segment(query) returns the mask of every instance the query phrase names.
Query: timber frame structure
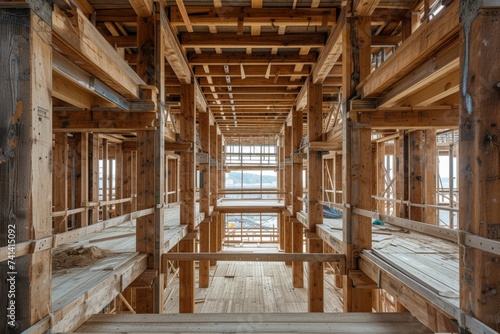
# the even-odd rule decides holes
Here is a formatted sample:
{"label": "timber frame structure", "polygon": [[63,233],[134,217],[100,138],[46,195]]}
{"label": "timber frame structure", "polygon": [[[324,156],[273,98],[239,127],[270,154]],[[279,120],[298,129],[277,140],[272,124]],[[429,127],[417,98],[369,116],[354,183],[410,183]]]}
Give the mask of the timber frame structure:
{"label": "timber frame structure", "polygon": [[[417,333],[498,333],[500,329],[500,78],[500,38],[500,1],[492,0],[0,0],[0,275],[0,333],[86,332],[238,332],[238,328],[256,332],[296,332]],[[285,262],[290,270],[290,287],[307,291],[307,308],[300,313],[268,313],[243,316],[195,313],[196,291],[212,285],[211,269],[225,261]],[[110,251],[113,255],[82,268],[56,269],[52,258],[70,248],[80,253],[92,245]],[[343,313],[325,313],[324,281],[331,274],[343,302]],[[280,252],[226,252],[225,245],[244,242],[277,243]],[[178,276],[178,314],[164,314],[172,273]],[[260,175],[259,185],[245,186],[229,179],[231,172],[243,179],[254,172]],[[243,229],[245,215],[260,218],[259,229]],[[273,230],[263,230],[262,221],[271,217],[278,222]],[[277,180],[271,188],[262,181],[268,173]],[[323,217],[332,207],[342,218]]]}

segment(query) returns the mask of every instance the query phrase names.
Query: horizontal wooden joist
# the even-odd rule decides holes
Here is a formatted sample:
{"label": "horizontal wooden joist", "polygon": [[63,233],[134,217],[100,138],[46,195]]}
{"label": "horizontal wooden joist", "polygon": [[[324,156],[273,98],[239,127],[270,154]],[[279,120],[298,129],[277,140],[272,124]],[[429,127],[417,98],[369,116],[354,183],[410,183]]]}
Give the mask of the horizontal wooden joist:
{"label": "horizontal wooden joist", "polygon": [[305,55],[298,55],[295,53],[285,53],[274,55],[267,53],[255,53],[249,54],[243,53],[225,52],[221,54],[211,53],[205,53],[199,54],[193,53],[189,54],[188,58],[191,65],[225,65],[234,64],[238,65],[242,62],[245,66],[247,65],[278,64],[306,64],[313,65],[316,61],[316,55],[312,53]]}
{"label": "horizontal wooden joist", "polygon": [[[75,62],[77,62],[81,68],[97,77],[124,97],[137,100],[140,96],[140,86],[146,84],[119,55],[96,28],[79,9],[74,10],[77,16],[77,20],[71,20],[60,10],[56,7],[54,7],[52,18],[53,44],[55,49]],[[77,21],[77,26],[72,24]]]}
{"label": "horizontal wooden joist", "polygon": [[233,95],[232,97],[227,94],[217,94],[220,95],[216,98],[208,96],[207,101],[229,101],[233,100],[244,101],[253,101],[256,99],[263,101],[289,101],[293,102],[297,95],[282,95],[284,94],[278,95],[260,95],[262,96],[248,94],[242,95]]}
{"label": "horizontal wooden joist", "polygon": [[153,13],[153,0],[129,0],[130,4],[134,9],[137,14],[137,16],[143,17],[147,17],[152,15]]}
{"label": "horizontal wooden joist", "polygon": [[104,132],[115,133],[145,130],[154,130],[157,122],[157,114],[154,112],[129,112],[101,111],[86,110],[82,111],[53,111],[53,132]]}
{"label": "horizontal wooden joist", "polygon": [[[336,10],[332,8],[298,8],[294,9],[280,8],[260,8],[238,7],[204,7],[188,6],[186,8],[192,26],[237,26],[242,18],[244,26],[272,26],[277,30],[279,26],[307,26],[311,27],[318,26],[333,26],[336,22]],[[172,26],[184,26],[185,24],[178,6],[172,6],[170,9],[170,22]]]}
{"label": "horizontal wooden joist", "polygon": [[[269,69],[269,77],[284,76],[295,76],[299,75],[308,76],[310,72],[310,66],[306,65],[299,71],[296,70],[294,65],[280,65],[276,64],[269,67],[268,64],[254,65],[248,65],[244,64],[244,69],[246,77],[264,77]],[[198,65],[194,67],[194,72],[196,77],[210,76],[212,77],[241,76],[241,69],[239,64],[237,65],[227,65],[227,74],[223,65],[206,65],[204,66]],[[331,75],[341,75],[341,66],[335,66],[335,73],[331,73]]]}
{"label": "horizontal wooden joist", "polygon": [[268,88],[264,87],[232,87],[230,92],[226,87],[217,87],[214,92],[208,87],[204,87],[202,91],[206,94],[227,94],[231,93],[235,95],[260,95],[258,96],[266,95],[270,95],[291,94],[295,95],[299,93],[298,87],[294,88],[278,87],[273,88],[272,90]]}
{"label": "horizontal wooden joist", "polygon": [[410,107],[388,108],[383,108],[361,111],[353,110],[348,113],[354,122],[356,127],[362,128],[363,127],[377,129],[410,129],[445,128],[449,129],[458,128],[459,122],[459,111],[458,107],[451,106],[449,107],[446,106],[442,107],[430,107],[414,108]]}
{"label": "horizontal wooden joist", "polygon": [[[197,261],[204,260],[227,261],[267,262],[286,262],[290,261],[297,262],[340,262],[345,260],[345,255],[343,254],[304,253],[239,253],[224,252],[220,253],[167,253],[163,254],[162,259],[165,262],[169,260],[182,261]],[[168,268],[165,265],[164,268]]]}
{"label": "horizontal wooden joist", "polygon": [[422,63],[441,48],[458,36],[460,26],[459,21],[459,5],[460,1],[453,1],[450,5],[446,7],[435,17],[431,20],[423,23],[415,32],[408,37],[405,41],[385,62],[358,85],[357,90],[363,98],[370,98],[380,96],[384,91]]}
{"label": "horizontal wooden joist", "polygon": [[378,106],[383,107],[390,107],[399,104],[402,100],[420,90],[428,87],[430,83],[433,83],[452,72],[458,70],[459,66],[459,43],[458,40],[439,52],[434,56],[428,59],[404,77],[398,81],[397,85],[390,87],[378,100]]}
{"label": "horizontal wooden joist", "polygon": [[272,47],[285,48],[316,47],[316,48],[324,46],[327,36],[323,33],[301,33],[280,35],[273,33],[268,33],[255,36],[247,35],[243,34],[239,35],[235,33],[219,33],[215,34],[209,33],[182,33],[179,38],[180,42],[183,47],[190,48],[274,48]]}

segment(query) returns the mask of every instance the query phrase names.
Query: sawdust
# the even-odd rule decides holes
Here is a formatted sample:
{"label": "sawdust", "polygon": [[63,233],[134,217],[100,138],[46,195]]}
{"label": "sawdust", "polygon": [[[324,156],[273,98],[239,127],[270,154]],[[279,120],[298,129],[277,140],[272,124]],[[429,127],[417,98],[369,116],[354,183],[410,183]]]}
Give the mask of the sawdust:
{"label": "sawdust", "polygon": [[111,255],[110,251],[99,248],[100,247],[93,246],[86,248],[83,246],[76,248],[68,248],[63,250],[59,250],[55,251],[52,258],[53,270],[62,269],[66,269],[74,267],[83,267],[94,263],[99,260]]}

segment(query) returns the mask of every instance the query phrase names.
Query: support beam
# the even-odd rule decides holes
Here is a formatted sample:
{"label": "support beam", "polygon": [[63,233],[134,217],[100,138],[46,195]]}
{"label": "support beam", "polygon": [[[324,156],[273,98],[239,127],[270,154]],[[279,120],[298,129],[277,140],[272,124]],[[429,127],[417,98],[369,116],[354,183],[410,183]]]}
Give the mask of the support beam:
{"label": "support beam", "polygon": [[[298,212],[302,211],[303,203],[299,198],[302,198],[303,194],[303,160],[296,161],[292,156],[292,204],[292,217],[296,218]],[[303,134],[303,111],[292,108],[292,151],[297,153],[300,149]],[[292,218],[292,252],[298,254],[303,253],[304,243],[304,236],[302,223]],[[304,284],[304,266],[303,262],[293,261],[292,266],[293,284],[294,288],[303,288]]]}
{"label": "support beam", "polygon": [[70,133],[81,132],[108,133],[122,133],[128,131],[154,130],[158,123],[158,115],[154,112],[128,112],[106,111],[66,111],[53,111],[53,126],[54,132],[72,132]]}
{"label": "support beam", "polygon": [[329,254],[307,253],[298,254],[286,253],[239,253],[235,252],[211,253],[180,253],[165,253],[163,256],[163,261],[185,261],[189,260],[200,261],[209,260],[213,259],[218,261],[263,262],[285,262],[290,261],[313,262],[338,262],[342,264],[345,259],[345,254]]}
{"label": "support beam", "polygon": [[[321,203],[323,189],[320,175],[322,174],[322,161],[321,152],[313,151],[308,151],[307,155],[308,199],[308,215],[309,229],[312,235],[307,238],[307,248],[310,253],[323,253],[323,242],[319,237],[315,236],[316,228],[316,224],[323,224],[323,207]],[[307,130],[308,142],[322,141],[322,85],[313,83],[309,80],[308,87],[308,98]],[[308,282],[308,312],[323,312],[324,308],[324,302],[323,295],[324,291],[323,272],[323,264],[318,262],[308,262],[309,277]]]}
{"label": "support beam", "polygon": [[[192,150],[180,152],[180,201],[182,202],[180,214],[180,218],[181,224],[188,224],[188,233],[194,232],[195,222],[196,162],[196,145],[194,145]],[[196,142],[196,118],[195,95],[195,84],[181,84],[181,101],[180,130],[181,141]],[[190,313],[194,312],[194,290],[195,286],[194,281],[194,261],[181,261],[179,264],[180,270],[179,313]],[[180,243],[180,252],[194,252],[194,240],[182,240]]]}
{"label": "support beam", "polygon": [[380,95],[388,88],[419,65],[437,51],[452,40],[457,38],[459,29],[459,5],[460,1],[452,1],[450,5],[445,8],[435,17],[431,20],[424,23],[412,34],[405,41],[382,65],[360,83],[357,88],[362,98],[367,98],[376,97]]}
{"label": "support beam", "polygon": [[[370,72],[370,66],[371,52],[369,46],[371,42],[371,36],[369,32],[370,19],[365,17],[352,17],[347,19],[346,25],[343,32],[343,38],[347,42],[343,44],[343,92],[344,96],[343,133],[343,202],[348,206],[343,212],[343,227],[344,252],[347,257],[346,261],[347,271],[359,269],[357,259],[362,250],[371,248],[371,219],[357,215],[352,212],[353,207],[373,208],[372,191],[372,159],[371,129],[363,129],[355,128],[352,121],[353,115],[349,101],[356,93],[355,88],[359,81],[364,79]],[[355,287],[351,278],[346,275],[343,281],[344,312],[372,312],[372,289],[362,289]]]}
{"label": "support beam", "polygon": [[[500,41],[491,32],[500,31],[500,17],[499,8],[482,8],[474,1],[460,1],[461,9],[461,37],[465,40],[461,47],[461,70],[460,102],[459,185],[460,200],[459,209],[459,226],[461,230],[484,238],[498,240],[500,236],[500,225],[498,221],[500,210],[498,199],[500,192],[500,165],[499,161],[500,131],[500,117],[499,82],[500,64],[497,57],[500,52]],[[500,272],[500,263],[497,256],[484,251],[465,246],[460,248],[460,306],[463,311],[473,316],[494,330],[499,331],[498,310],[500,283],[500,276],[493,273]],[[474,56],[481,53],[481,57]],[[468,328],[463,328],[464,333]]]}
{"label": "support beam", "polygon": [[[423,163],[424,183],[424,200],[426,205],[436,205],[437,198],[437,172],[438,168],[437,159],[438,151],[437,153],[436,130],[424,130],[424,159]],[[428,224],[437,225],[438,219],[436,209],[427,206],[424,210],[424,214],[423,221]]]}
{"label": "support beam", "polygon": [[[0,24],[0,74],[0,100],[2,104],[0,111],[0,228],[1,239],[0,247],[8,247],[8,260],[0,263],[0,301],[3,315],[0,320],[0,328],[5,332],[20,333],[48,316],[51,312],[51,249],[16,257],[15,252],[15,245],[52,236],[52,173],[51,169],[52,157],[52,125],[51,101],[52,77],[50,64],[52,55],[50,14],[51,10],[49,2],[38,2],[36,7],[30,0],[29,5],[36,8],[28,8],[19,3],[15,5],[25,8],[10,8],[2,9]],[[45,332],[48,328],[42,326],[41,331]]]}
{"label": "support beam", "polygon": [[[210,178],[210,159],[207,159],[207,161],[199,164],[199,194],[200,212],[205,213],[205,221],[201,222],[199,228],[200,248],[200,252],[210,252],[210,228],[211,222],[209,222],[210,218],[210,199],[211,195]],[[210,149],[210,114],[206,112],[199,114],[199,122],[198,126],[201,150],[208,153]],[[210,260],[204,260],[199,262],[199,288],[208,288],[210,279]]]}
{"label": "support beam", "polygon": [[[218,144],[217,137],[217,125],[210,125],[210,160],[211,158],[210,166],[210,206],[215,207],[217,206],[218,194],[218,173],[219,165],[217,157],[218,156],[218,152],[221,148],[216,144]],[[215,253],[217,250],[218,239],[217,237],[218,211],[210,224],[210,252]],[[210,261],[210,265],[216,265],[216,261]]]}
{"label": "support beam", "polygon": [[[409,178],[410,176],[409,183],[410,188],[409,191],[409,199],[410,203],[423,204],[424,188],[424,175],[423,171],[424,147],[424,135],[423,131],[412,131],[409,136]],[[409,220],[422,221],[423,217],[423,209],[424,208],[410,205]]]}
{"label": "support beam", "polygon": [[[88,194],[89,196],[89,137],[88,133],[79,133],[74,135],[76,147],[75,162],[76,177],[75,184],[76,187],[75,192],[75,203],[76,209],[86,205],[86,203],[89,199]],[[88,226],[88,209],[80,214],[76,215],[75,226],[76,228]]]}

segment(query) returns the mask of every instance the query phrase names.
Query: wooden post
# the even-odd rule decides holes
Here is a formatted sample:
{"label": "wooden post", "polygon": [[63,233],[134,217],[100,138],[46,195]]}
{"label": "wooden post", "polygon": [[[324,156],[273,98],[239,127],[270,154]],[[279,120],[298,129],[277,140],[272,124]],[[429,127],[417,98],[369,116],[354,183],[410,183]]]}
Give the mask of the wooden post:
{"label": "wooden post", "polygon": [[[284,166],[283,173],[284,171],[283,188],[285,193],[283,197],[284,202],[285,206],[292,206],[292,184],[293,180],[292,175],[292,166],[291,162],[292,150],[292,126],[285,126],[284,141],[284,161],[283,159]],[[285,214],[283,218],[284,226],[285,252],[288,253],[293,253],[293,239],[292,222]],[[286,265],[292,265],[292,262],[286,262]]]}
{"label": "wooden post", "polygon": [[52,139],[52,108],[51,99],[52,81],[51,8],[48,1],[43,1],[30,8],[24,4],[20,4],[23,8],[3,8],[0,21],[0,95],[1,106],[0,111],[0,221],[0,247],[9,247],[7,255],[10,260],[0,263],[0,303],[2,315],[0,325],[2,332],[20,333],[49,315],[51,311],[51,247],[18,258],[10,248],[17,244],[52,237],[52,173],[51,169]]}
{"label": "wooden post", "polygon": [[[460,1],[461,8],[462,40],[460,61],[461,75],[460,100],[459,186],[460,199],[459,206],[459,226],[461,231],[489,239],[500,240],[500,206],[499,202],[500,186],[500,157],[499,153],[500,141],[500,102],[499,98],[500,86],[499,80],[500,64],[498,57],[500,50],[500,41],[494,32],[500,31],[500,8],[479,8],[477,1]],[[499,318],[500,262],[495,254],[461,244],[460,251],[460,307],[465,313],[473,316],[496,331],[500,330]],[[462,328],[463,333],[467,333],[466,329]]]}
{"label": "wooden post", "polygon": [[[424,161],[423,166],[424,172],[425,188],[424,197],[426,205],[436,205],[437,183],[437,155],[436,130],[430,129],[432,130],[425,130],[424,133],[425,140],[424,147]],[[424,222],[430,224],[437,225],[437,220],[436,209],[427,207],[424,210]]]}
{"label": "wooden post", "polygon": [[[210,219],[210,205],[210,160],[207,156],[207,162],[199,163],[200,181],[200,212],[205,212],[205,219]],[[210,114],[207,112],[201,112],[199,115],[199,135],[202,151],[208,154],[210,148]],[[202,222],[199,229],[200,247],[200,252],[210,252],[210,223],[206,222]],[[210,272],[210,260],[204,260],[199,262],[199,288],[209,288]]]}
{"label": "wooden post", "polygon": [[[296,218],[298,212],[302,211],[303,203],[299,198],[303,198],[303,164],[302,160],[295,161],[293,154],[291,157],[292,163],[292,217]],[[292,109],[292,149],[295,153],[299,151],[303,135],[303,111]],[[292,219],[292,249],[293,253],[303,253],[304,242],[303,231],[303,224],[295,219]],[[303,288],[304,284],[304,266],[303,262],[292,262],[293,288]]]}
{"label": "wooden post", "polygon": [[[56,133],[54,136],[53,165],[53,205],[54,211],[65,211],[68,207],[68,184],[67,179],[68,171],[67,167],[68,151],[68,138],[66,133]],[[68,226],[67,222],[68,216],[54,217],[54,233],[59,233],[66,232]]]}
{"label": "wooden post", "polygon": [[[159,196],[164,191],[164,151],[165,111],[162,106],[165,96],[164,86],[165,78],[164,72],[165,62],[163,51],[163,40],[161,31],[165,13],[158,5],[156,10],[159,21],[155,19],[156,15],[138,18],[138,30],[137,39],[139,47],[137,72],[147,84],[156,86],[158,90],[158,108],[157,112],[158,124],[156,130],[144,131],[139,131],[137,135],[137,209],[143,209],[154,208],[154,213],[137,219],[136,247],[138,252],[148,253],[147,269],[149,273],[153,272],[155,276],[152,287],[136,289],[136,313],[163,313],[163,275],[161,269],[161,259],[163,252],[164,218],[164,207],[163,196]],[[149,52],[151,44],[155,46],[153,53]]]}
{"label": "wooden post", "polygon": [[[410,163],[409,167],[410,177],[410,186],[409,197],[410,203],[423,204],[424,177],[423,168],[423,150],[424,146],[423,131],[414,131],[410,133]],[[423,215],[423,207],[410,206],[410,220],[422,221]]]}
{"label": "wooden post", "polygon": [[[210,166],[210,205],[215,208],[217,205],[218,181],[218,168],[219,162],[217,158],[217,153],[220,149],[217,144],[217,125],[210,125],[210,157],[211,161]],[[217,226],[218,218],[214,213],[210,225],[210,252],[217,253],[217,246],[218,242],[217,235]],[[216,265],[216,261],[210,261],[210,265]]]}
{"label": "wooden post", "polygon": [[[122,189],[124,198],[131,198],[132,196],[133,184],[132,186],[133,177],[132,173],[133,155],[132,150],[128,148],[123,148],[123,185]],[[123,203],[123,213],[132,213],[132,201]]]}
{"label": "wooden post", "polygon": [[[224,163],[223,159],[224,145],[224,139],[222,135],[218,131],[217,138],[217,149],[218,147],[217,156],[217,161],[219,162],[218,171],[218,189],[224,188],[225,184],[225,174],[223,169]],[[225,226],[225,215],[220,213],[218,217],[217,232],[217,252],[221,251],[223,247],[223,226]],[[218,195],[217,200],[222,196]]]}
{"label": "wooden post", "polygon": [[[358,215],[352,214],[351,209],[355,207],[369,210],[373,210],[372,189],[372,155],[371,130],[354,128],[349,113],[349,101],[355,94],[355,88],[358,82],[364,79],[370,72],[371,42],[370,17],[347,18],[346,26],[343,31],[343,41],[351,41],[351,43],[343,43],[343,86],[345,98],[343,137],[343,181],[343,202],[350,206],[343,211],[343,228],[344,252],[347,258],[346,263],[347,271],[357,269],[357,258],[362,249],[371,249],[371,219]],[[344,312],[372,312],[372,290],[355,288],[351,279],[346,274],[343,284]]]}
{"label": "wooden post", "polygon": [[[180,132],[181,140],[193,143],[193,149],[189,151],[182,151],[180,154],[180,163],[182,167],[180,171],[180,195],[181,207],[180,216],[181,224],[188,224],[188,233],[193,233],[195,220],[196,164],[195,158],[196,156],[196,124],[196,111],[194,90],[195,88],[194,84],[181,84],[181,104],[180,125]],[[194,261],[180,261],[179,313],[190,313],[194,312],[194,294],[195,290],[194,273]],[[194,238],[180,241],[180,252],[194,252]]]}
{"label": "wooden post", "polygon": [[[105,137],[102,141],[102,162],[103,166],[102,171],[102,200],[105,201],[109,200],[108,196],[109,176],[109,170],[108,147],[109,149],[108,141]],[[108,219],[108,206],[104,205],[102,208],[102,219],[104,220]]]}
{"label": "wooden post", "polygon": [[[89,200],[92,202],[97,203],[99,200],[99,138],[98,134],[89,133],[89,139],[88,143],[89,147]],[[99,207],[96,205],[90,209],[89,220],[89,224],[96,224],[99,220]]]}
{"label": "wooden post", "polygon": [[[377,143],[376,156],[376,168],[373,169],[376,173],[376,179],[375,179],[377,187],[376,186],[377,191],[376,192],[377,196],[383,196],[385,190],[387,186],[386,183],[385,160],[385,142]],[[377,209],[379,213],[386,214],[386,206],[387,202],[383,201],[377,201]]]}
{"label": "wooden post", "polygon": [[[319,176],[322,172],[322,159],[321,152],[316,152],[308,150],[307,156],[308,170],[307,168],[308,186],[308,219],[310,232],[307,238],[308,249],[310,253],[323,253],[323,242],[315,233],[315,225],[323,223],[323,206],[320,202],[322,198],[322,180]],[[310,80],[308,90],[308,99],[307,132],[309,142],[315,142],[322,141],[322,84],[312,84]],[[324,284],[323,263],[317,262],[308,262],[308,269],[309,274],[308,285],[308,312],[323,312],[324,308],[324,302],[323,298],[324,290]]]}
{"label": "wooden post", "polygon": [[[123,179],[124,165],[122,145],[123,144],[119,143],[115,144],[115,145],[115,152],[114,156],[115,164],[115,190],[114,188],[115,199],[123,199]],[[123,214],[123,205],[124,204],[120,203],[115,205],[115,216],[119,216]]]}
{"label": "wooden post", "polygon": [[[85,206],[87,201],[89,200],[88,196],[89,182],[89,144],[88,133],[75,133],[74,137],[76,145],[76,152],[75,157],[76,161],[75,165],[76,175],[75,203],[78,208]],[[88,226],[88,210],[76,215],[75,228]]]}
{"label": "wooden post", "polygon": [[[395,139],[396,172],[396,198],[400,201],[407,201],[409,198],[409,184],[408,179],[409,171],[408,162],[409,152],[408,147],[409,135],[403,131],[401,131],[397,139]],[[396,205],[396,213],[398,217],[405,218],[409,218],[408,209],[408,205],[397,202]]]}

